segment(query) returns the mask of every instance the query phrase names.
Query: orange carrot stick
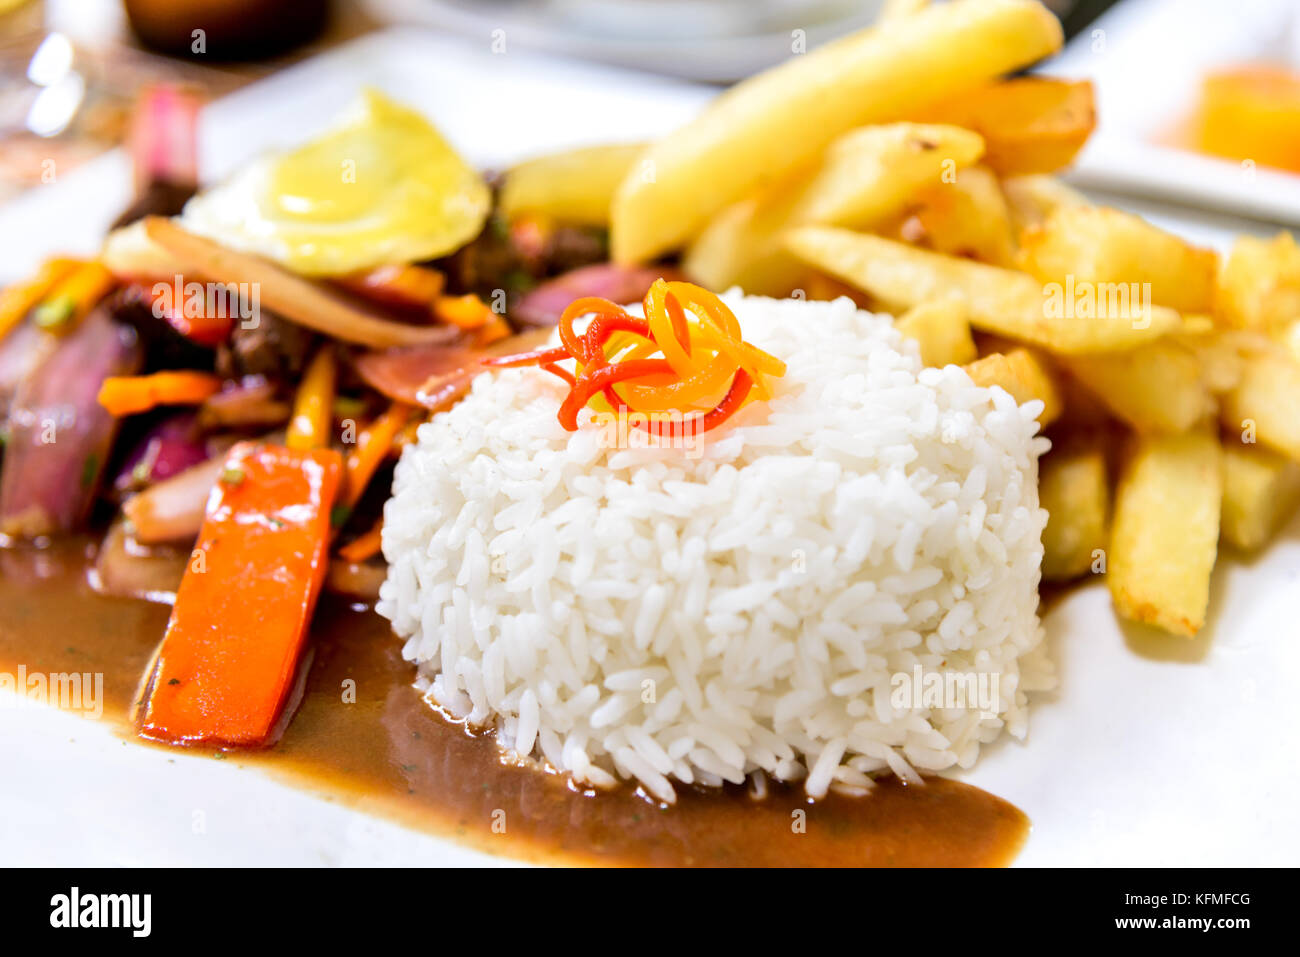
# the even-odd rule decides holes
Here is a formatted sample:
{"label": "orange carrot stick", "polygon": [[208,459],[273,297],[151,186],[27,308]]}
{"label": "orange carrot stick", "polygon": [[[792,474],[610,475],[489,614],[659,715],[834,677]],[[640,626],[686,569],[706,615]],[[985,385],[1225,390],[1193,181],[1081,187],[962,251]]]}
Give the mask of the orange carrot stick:
{"label": "orange carrot stick", "polygon": [[246,442],[236,445],[227,456],[222,475],[209,498],[205,522],[181,583],[139,718],[141,735],[173,744],[256,746],[270,743],[291,690],[328,561],[330,511],[342,474],[341,455],[331,449],[298,450]]}
{"label": "orange carrot stick", "polygon": [[75,328],[94,306],[116,287],[117,280],[107,268],[95,260],[78,264],[54,285],[37,308],[32,321],[51,332],[63,333]]}
{"label": "orange carrot stick", "polygon": [[383,521],[381,516],[371,528],[347,544],[337,549],[337,555],[349,563],[361,563],[381,551]]}
{"label": "orange carrot stick", "polygon": [[394,402],[387,410],[359,433],[354,449],[347,456],[345,463],[345,491],[342,497],[342,504],[351,507],[359,501],[367,485],[392,446],[395,439],[409,417],[410,407]]}
{"label": "orange carrot stick", "polygon": [[161,405],[198,405],[220,390],[222,379],[210,373],[182,370],[160,372],[147,375],[109,377],[105,379],[98,394],[98,403],[112,414],[119,417],[144,412]]}
{"label": "orange carrot stick", "polygon": [[0,339],[4,338],[6,334],[27,316],[53,288],[80,265],[80,261],[64,258],[56,258],[45,262],[35,276],[25,281],[9,285],[0,290]]}
{"label": "orange carrot stick", "polygon": [[497,314],[480,298],[472,293],[460,296],[439,296],[433,304],[433,313],[440,321],[454,325],[462,329],[476,329],[491,322]]}

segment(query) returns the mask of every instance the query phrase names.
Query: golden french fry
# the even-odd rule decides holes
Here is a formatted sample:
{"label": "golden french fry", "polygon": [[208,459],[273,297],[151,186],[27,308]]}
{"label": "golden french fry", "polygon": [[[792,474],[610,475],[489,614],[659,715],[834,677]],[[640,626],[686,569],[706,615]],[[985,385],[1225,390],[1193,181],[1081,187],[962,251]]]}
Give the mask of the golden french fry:
{"label": "golden french fry", "polygon": [[1037,419],[1044,427],[1061,415],[1062,402],[1054,371],[1045,357],[1036,351],[1021,347],[1005,353],[994,353],[967,364],[964,368],[978,386],[1000,386],[1021,404],[1035,399],[1043,401],[1044,407]]}
{"label": "golden french fry", "polygon": [[1098,445],[1079,444],[1069,447],[1055,448],[1040,460],[1039,483],[1039,502],[1050,513],[1043,535],[1043,577],[1049,581],[1068,581],[1088,573],[1109,544],[1109,519],[1110,493],[1106,459],[1102,449]]}
{"label": "golden french fry", "polygon": [[1225,326],[1275,332],[1300,316],[1300,250],[1290,232],[1282,232],[1270,241],[1244,235],[1238,237],[1224,262],[1219,276],[1215,308],[1216,316]]}
{"label": "golden french fry", "polygon": [[1124,468],[1117,487],[1107,574],[1113,601],[1122,617],[1153,625],[1176,635],[1194,636],[1205,623],[1210,579],[1217,554],[1223,485],[1221,448],[1213,434],[1198,432],[1180,435],[1149,436],[1138,439],[1134,453]]}
{"label": "golden french fry", "polygon": [[1183,432],[1214,412],[1214,403],[1204,378],[1200,361],[1194,354],[1171,341],[1158,341],[1127,352],[1102,355],[1061,357],[1060,361],[1069,374],[1079,381],[1118,418],[1140,431]]}
{"label": "golden french fry", "polygon": [[877,19],[877,23],[884,23],[902,17],[910,16],[926,8],[929,4],[929,0],[885,0]]}
{"label": "golden french fry", "polygon": [[1300,503],[1300,464],[1259,445],[1245,445],[1233,438],[1224,441],[1224,491],[1221,515],[1221,538],[1238,549],[1252,551],[1263,547],[1285,523]]}
{"label": "golden french fry", "polygon": [[908,117],[920,108],[1024,66],[1058,49],[1062,41],[1061,23],[1037,0],[957,0],[851,35],[792,59],[727,91],[691,123],[651,146],[620,186],[612,206],[612,257],[619,262],[645,261],[683,245],[722,209],[815,160],[838,137],[856,127]]}
{"label": "golden french fry", "polygon": [[534,158],[514,166],[506,173],[500,199],[501,210],[510,218],[524,214],[541,214],[562,222],[601,226],[608,224],[614,192],[646,145],[638,144],[611,144],[575,149]]}
{"label": "golden french fry", "polygon": [[1021,268],[1043,281],[1068,284],[1081,291],[1093,285],[1096,296],[1104,289],[1128,287],[1129,297],[1140,298],[1184,312],[1206,312],[1213,306],[1218,257],[1213,250],[1197,248],[1134,215],[1109,208],[1090,206],[1066,206],[1055,209],[1041,226],[1028,228],[1021,236]]}
{"label": "golden french fry", "polygon": [[962,365],[975,361],[977,354],[964,304],[959,299],[944,299],[918,304],[896,320],[895,326],[903,335],[918,342],[923,363],[928,367],[941,367],[950,364]]}
{"label": "golden french fry", "polygon": [[1257,440],[1296,461],[1300,461],[1300,365],[1279,349],[1263,349],[1243,356],[1242,374],[1238,386],[1221,396],[1220,419],[1226,428],[1250,442]]}
{"label": "golden french fry", "polygon": [[1017,237],[1028,227],[1041,224],[1059,206],[1087,206],[1091,204],[1086,196],[1051,176],[1043,175],[1028,175],[1003,178],[1002,185],[1012,222],[1013,230]]}
{"label": "golden french fry", "polygon": [[1161,307],[1138,308],[1126,301],[1103,302],[1087,313],[1028,274],[932,253],[883,238],[827,227],[801,227],[786,234],[786,247],[806,263],[858,287],[896,312],[930,300],[957,297],[966,302],[972,327],[1045,347],[1055,353],[1074,354],[1118,351],[1136,348],[1182,327],[1179,314]]}
{"label": "golden french fry", "polygon": [[1093,88],[1090,81],[1072,81],[1033,76],[1003,80],[951,98],[920,113],[923,118],[950,123],[979,132],[987,141],[985,164],[1003,176],[1050,173],[1068,165],[1085,143],[1095,126],[1096,114]]}
{"label": "golden french fry", "polygon": [[998,266],[1014,266],[1015,236],[1008,206],[998,180],[988,168],[978,165],[959,171],[953,183],[936,182],[916,199],[914,218],[919,231],[914,241],[928,249],[947,254],[972,258]]}
{"label": "golden french fry", "polygon": [[811,223],[869,228],[900,213],[924,187],[939,183],[946,170],[962,168],[977,160],[984,146],[978,135],[954,127],[897,123],[854,130],[834,142],[816,169],[779,182],[755,197],[729,207],[716,217],[690,246],[682,263],[686,273],[707,287],[719,290],[738,285],[750,294],[785,295],[794,286],[803,267],[782,248],[781,235],[789,227]]}

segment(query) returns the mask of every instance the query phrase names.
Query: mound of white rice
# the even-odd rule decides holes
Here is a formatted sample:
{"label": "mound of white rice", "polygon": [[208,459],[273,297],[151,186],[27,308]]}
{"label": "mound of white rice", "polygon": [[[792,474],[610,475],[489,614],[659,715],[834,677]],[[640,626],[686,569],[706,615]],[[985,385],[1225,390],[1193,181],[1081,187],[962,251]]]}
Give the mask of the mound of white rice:
{"label": "mound of white rice", "polygon": [[[1037,402],[1020,407],[1003,390],[977,387],[959,367],[923,370],[914,343],[901,339],[887,318],[858,311],[848,299],[822,303],[727,296],[749,341],[786,360],[789,370],[769,402],[754,403],[704,440],[703,448],[608,448],[609,433],[589,424],[569,434],[555,420],[564,385],[536,368],[481,375],[464,401],[424,426],[401,459],[385,514],[383,551],[391,567],[377,609],[392,621],[431,701],[476,725],[495,725],[501,747],[536,757],[596,787],[633,777],[656,799],[672,802],[675,782],[719,785],[761,771],[781,780],[804,780],[809,795],[868,789],[874,771],[907,775],[975,762],[981,743],[1025,730],[1026,692],[1051,685],[1036,612],[1044,514],[1037,502]],[[919,676],[993,677],[997,697],[988,711],[921,696]]]}

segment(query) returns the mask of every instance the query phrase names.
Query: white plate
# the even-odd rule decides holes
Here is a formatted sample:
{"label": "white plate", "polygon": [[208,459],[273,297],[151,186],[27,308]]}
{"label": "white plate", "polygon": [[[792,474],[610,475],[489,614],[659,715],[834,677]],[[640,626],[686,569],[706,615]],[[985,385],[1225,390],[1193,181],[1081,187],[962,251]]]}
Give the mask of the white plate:
{"label": "white plate", "polygon": [[1234,213],[1292,227],[1300,227],[1300,175],[1224,160],[1160,144],[1193,113],[1202,80],[1212,69],[1252,62],[1280,62],[1300,69],[1300,9],[1290,0],[1124,0],[1074,38],[1062,53],[1039,68],[1045,74],[1092,79],[1098,103],[1098,127],[1068,177],[1078,185]]}
{"label": "white plate", "polygon": [[[966,779],[1013,802],[1030,816],[1034,827],[1019,864],[1293,864],[1300,853],[1300,820],[1292,809],[1300,778],[1285,737],[1300,724],[1300,697],[1293,688],[1300,669],[1300,520],[1279,543],[1249,567],[1226,559],[1215,577],[1211,623],[1195,642],[1118,624],[1101,583],[1079,590],[1051,610],[1046,623],[1063,681],[1059,693],[1036,700],[1027,744],[1007,741],[989,749]],[[132,746],[97,724],[50,710],[1,710],[0,864],[409,864],[504,863],[292,789],[232,763]],[[504,58],[410,31],[372,36],[259,84],[208,109],[203,122],[203,158],[207,176],[221,175],[256,150],[298,139],[325,124],[361,85],[373,84],[423,109],[477,162],[497,165],[519,155],[570,144],[651,136],[689,117],[713,92],[661,79],[510,54]],[[129,175],[123,158],[113,155],[0,209],[0,267],[7,278],[21,274],[44,255],[64,247],[90,251],[127,198]],[[1163,221],[1207,242],[1225,243],[1235,222],[1159,209]]]}

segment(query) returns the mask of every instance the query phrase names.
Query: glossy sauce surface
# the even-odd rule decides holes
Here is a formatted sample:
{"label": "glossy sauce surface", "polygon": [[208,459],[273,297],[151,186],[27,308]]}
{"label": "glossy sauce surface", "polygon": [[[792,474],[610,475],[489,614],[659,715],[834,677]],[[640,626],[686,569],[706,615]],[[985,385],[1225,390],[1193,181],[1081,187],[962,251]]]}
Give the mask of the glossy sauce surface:
{"label": "glossy sauce surface", "polygon": [[[312,658],[300,707],[275,748],[240,755],[237,763],[261,767],[290,783],[335,797],[358,808],[495,853],[542,862],[638,865],[983,866],[1010,863],[1028,833],[1028,819],[1012,805],[971,785],[935,777],[919,788],[886,778],[865,799],[833,795],[812,805],[797,788],[773,787],[762,801],[738,787],[714,793],[680,787],[678,804],[667,809],[651,803],[629,788],[594,795],[577,789],[561,776],[504,762],[490,734],[472,734],[432,710],[411,687],[413,674],[385,620],[327,595],[316,615]],[[0,672],[103,672],[107,714],[130,736],[130,706],[167,623],[167,606],[96,595],[84,581],[90,541],[80,539],[38,552],[0,550]]]}

